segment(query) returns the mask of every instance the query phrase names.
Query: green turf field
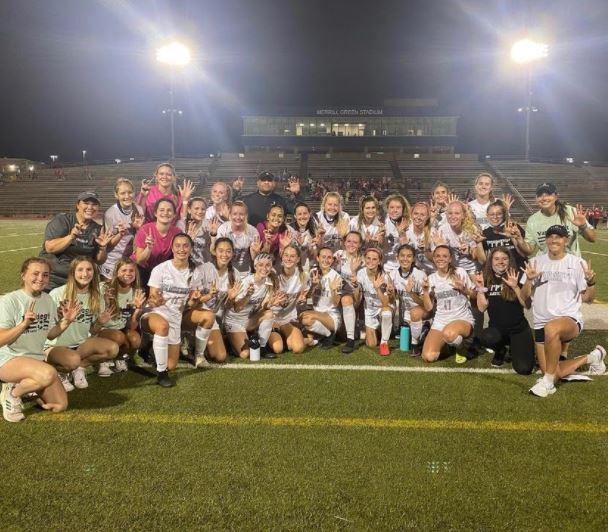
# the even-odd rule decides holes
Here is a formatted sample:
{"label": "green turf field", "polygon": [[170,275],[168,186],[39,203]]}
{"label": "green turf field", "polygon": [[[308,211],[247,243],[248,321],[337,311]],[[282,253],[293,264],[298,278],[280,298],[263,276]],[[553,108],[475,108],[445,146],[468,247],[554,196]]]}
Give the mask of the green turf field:
{"label": "green turf field", "polygon": [[[593,377],[593,382],[561,384],[555,396],[541,400],[526,394],[536,378],[491,369],[488,354],[459,367],[450,358],[429,366],[393,348],[391,357],[383,358],[365,347],[346,357],[338,349],[313,351],[258,363],[231,360],[225,367],[205,371],[184,367],[176,372],[177,387],[167,390],[159,388],[145,368],[104,379],[91,375],[89,389],[70,392],[70,411],[55,416],[27,406],[25,423],[0,423],[4,488],[0,503],[1,529],[14,530],[200,529],[211,530],[324,529],[337,530],[607,530],[607,376]],[[16,287],[18,264],[40,246],[42,222],[2,222],[0,228],[3,267],[0,292]],[[585,331],[569,348],[572,356],[588,352],[598,342],[606,346],[606,332]],[[607,254],[606,232],[593,251]],[[606,300],[606,257],[602,271],[593,255],[595,269],[604,280]],[[35,250],[7,251],[32,246]],[[324,363],[332,368],[311,369]]]}

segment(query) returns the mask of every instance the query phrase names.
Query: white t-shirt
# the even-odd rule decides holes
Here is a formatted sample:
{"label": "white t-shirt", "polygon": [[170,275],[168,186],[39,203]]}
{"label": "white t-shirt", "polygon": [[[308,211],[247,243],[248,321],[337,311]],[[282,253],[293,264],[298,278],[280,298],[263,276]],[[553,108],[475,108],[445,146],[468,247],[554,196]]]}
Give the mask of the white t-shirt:
{"label": "white t-shirt", "polygon": [[[318,227],[322,227],[325,231],[323,245],[329,247],[334,251],[335,251],[342,247],[342,238],[337,232],[336,225],[328,222],[325,217],[323,211],[318,211],[316,215]],[[338,219],[345,220],[348,226],[350,222],[350,218],[348,214],[344,212],[338,214],[337,224],[338,223]]]}
{"label": "white t-shirt", "polygon": [[583,316],[581,310],[582,300],[581,293],[587,289],[583,268],[584,260],[569,253],[559,260],[554,260],[545,254],[534,258],[536,270],[542,273],[541,277],[534,281],[533,307],[534,329],[541,329],[550,321],[562,317],[570,317],[574,319],[583,327]]}
{"label": "white t-shirt", "polygon": [[190,270],[188,267],[180,270],[175,267],[171,259],[160,264],[153,268],[148,285],[150,287],[159,289],[165,302],[163,305],[149,310],[151,312],[157,313],[174,322],[180,323],[182,315],[186,305],[191,290],[200,289],[202,284],[201,279],[201,274],[199,269]]}
{"label": "white t-shirt", "polygon": [[[436,301],[436,310],[434,319],[437,319],[447,323],[458,320],[473,322],[470,300],[467,296],[453,287],[448,277],[441,277],[437,271],[428,277],[430,291],[433,295]],[[455,273],[461,280],[467,289],[472,289],[474,285],[466,271],[458,266]]]}
{"label": "white t-shirt", "polygon": [[225,222],[218,227],[217,238],[225,237],[230,238],[234,246],[234,250],[232,262],[233,266],[239,273],[240,278],[250,274],[252,261],[250,251],[250,247],[253,242],[260,240],[258,231],[252,226],[247,224],[242,232],[235,232],[231,226],[231,222]]}
{"label": "white t-shirt", "polygon": [[[133,252],[133,242],[136,231],[132,226],[131,212],[127,215],[119,208],[118,204],[114,204],[104,212],[104,227],[106,231],[113,231],[120,223],[127,228],[126,232],[116,245],[108,252],[106,260],[99,268],[101,274],[107,278],[112,278],[116,263],[122,258],[130,257]],[[138,214],[143,215],[143,211],[139,205],[133,204],[132,208],[136,210]]]}
{"label": "white t-shirt", "polygon": [[433,273],[436,269],[436,268],[432,260],[427,257],[426,252],[431,250],[431,238],[427,246],[422,251],[419,247],[419,244],[424,242],[424,234],[416,235],[413,224],[410,224],[406,232],[409,243],[416,249],[416,267],[428,274]]}
{"label": "white t-shirt", "polygon": [[[474,272],[476,269],[476,261],[469,255],[461,253],[460,248],[462,243],[466,243],[470,249],[477,243],[469,235],[462,231],[459,235],[455,233],[448,223],[440,225],[438,231],[444,238],[453,252],[453,265],[456,267],[462,268],[468,272]],[[431,246],[432,250],[436,247],[432,242]]]}
{"label": "white t-shirt", "polygon": [[298,296],[303,290],[307,290],[311,284],[307,274],[303,274],[301,281],[301,272],[297,268],[292,276],[287,277],[280,272],[278,276],[279,280],[279,289],[287,294],[287,301],[282,307],[273,307],[273,312],[276,319],[283,320],[289,319],[294,321],[297,317],[297,312],[296,308]]}
{"label": "white t-shirt", "polygon": [[334,269],[330,269],[325,275],[321,276],[320,283],[320,289],[315,291],[313,295],[313,302],[314,310],[320,312],[338,312],[332,301],[332,293],[330,289],[330,284],[336,279],[341,277]]}
{"label": "white t-shirt", "polygon": [[490,204],[490,201],[482,205],[478,200],[474,199],[468,203],[468,205],[473,214],[475,221],[479,227],[483,230],[490,226],[487,216],[487,209]]}
{"label": "white t-shirt", "polygon": [[392,281],[395,287],[397,296],[399,297],[400,303],[400,309],[404,312],[409,311],[410,309],[419,305],[412,297],[411,293],[407,292],[405,288],[407,282],[412,278],[414,282],[413,291],[416,295],[422,296],[422,283],[427,277],[424,272],[415,267],[409,273],[404,276],[400,270],[394,270],[389,273],[389,277]]}

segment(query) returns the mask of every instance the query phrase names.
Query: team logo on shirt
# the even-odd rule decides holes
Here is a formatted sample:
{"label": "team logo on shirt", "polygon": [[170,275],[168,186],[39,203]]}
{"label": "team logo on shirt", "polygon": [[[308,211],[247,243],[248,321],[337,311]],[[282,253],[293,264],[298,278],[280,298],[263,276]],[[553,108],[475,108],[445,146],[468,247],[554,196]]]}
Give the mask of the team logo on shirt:
{"label": "team logo on shirt", "polygon": [[[50,322],[50,314],[37,314],[35,321],[31,322],[26,330],[23,334],[28,334],[37,332],[43,330],[48,330]],[[22,320],[24,317],[22,315]]]}

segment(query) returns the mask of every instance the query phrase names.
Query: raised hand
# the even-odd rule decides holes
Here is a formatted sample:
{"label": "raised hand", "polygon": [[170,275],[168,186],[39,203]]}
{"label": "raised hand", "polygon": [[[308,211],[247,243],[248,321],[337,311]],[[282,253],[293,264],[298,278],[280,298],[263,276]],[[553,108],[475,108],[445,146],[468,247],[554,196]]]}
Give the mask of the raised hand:
{"label": "raised hand", "polygon": [[83,228],[84,228],[82,224],[76,223],[73,227],[70,232],[70,234],[73,238],[77,238],[83,232]]}
{"label": "raised hand", "polygon": [[451,286],[456,290],[463,293],[466,291],[465,284],[461,278],[457,276],[455,276],[450,282]]}
{"label": "raised hand", "polygon": [[584,263],[583,261],[582,263],[582,267],[584,272],[584,276],[587,283],[587,284],[592,285],[595,281],[595,273],[592,268],[592,264],[590,260],[589,260]]}
{"label": "raised hand", "polygon": [[286,306],[288,302],[288,296],[286,292],[280,290],[275,292],[274,292],[272,298],[271,296],[270,305],[271,307],[284,306]]}
{"label": "raised hand", "polygon": [[484,280],[483,275],[481,271],[476,271],[473,276],[473,280],[476,286],[480,288],[484,288]]}
{"label": "raised hand", "polygon": [[457,202],[461,202],[461,201],[458,195],[453,193],[449,194],[448,195],[448,203]]}
{"label": "raised hand", "polygon": [[65,300],[60,303],[58,309],[58,316],[67,321],[71,323],[76,320],[82,308],[80,302],[73,300]]}
{"label": "raised hand", "polygon": [[221,223],[219,219],[215,216],[210,222],[208,226],[208,231],[212,236],[217,235],[217,232],[219,227]]}
{"label": "raised hand", "polygon": [[227,292],[227,296],[229,300],[234,301],[239,293],[240,293],[242,286],[242,281],[238,279],[236,279],[233,285],[229,288]]}
{"label": "raised hand", "polygon": [[199,229],[197,222],[191,220],[188,224],[187,233],[191,238],[194,241],[198,235]]}
{"label": "raised hand", "polygon": [[112,304],[103,309],[105,310],[99,314],[97,320],[100,324],[104,325],[110,321],[112,317],[116,315],[118,311],[116,305]]}
{"label": "raised hand", "polygon": [[336,276],[329,284],[329,288],[330,290],[335,292],[339,291],[342,285],[342,279],[340,276]]}
{"label": "raised hand", "polygon": [[260,251],[262,247],[260,240],[255,240],[251,243],[250,248],[250,253],[254,256],[261,252]]}
{"label": "raised hand", "polygon": [[397,231],[400,236],[407,230],[408,226],[408,220],[404,217],[402,217],[402,219],[396,227]]}
{"label": "raised hand", "polygon": [[404,288],[405,292],[410,293],[412,293],[415,287],[415,281],[413,276],[411,274],[404,282]]}
{"label": "raised hand", "polygon": [[113,235],[112,231],[106,230],[108,231],[103,231],[95,238],[95,242],[99,247],[103,248],[107,246],[111,239],[112,239]]}
{"label": "raised hand", "polygon": [[[223,203],[220,207],[216,207],[216,214],[224,220],[228,220],[229,218],[230,209],[227,203]],[[218,219],[218,223],[222,222]],[[217,217],[213,219],[216,221]]]}
{"label": "raised hand", "polygon": [[178,185],[178,190],[181,196],[182,201],[188,201],[193,193],[194,189],[193,183],[189,180],[185,179],[182,185],[183,186]]}
{"label": "raised hand", "polygon": [[29,325],[37,320],[37,315],[35,311],[36,300],[32,300],[28,306],[24,314],[22,323],[24,323],[26,330],[29,326]]}
{"label": "raised hand", "polygon": [[573,218],[573,222],[576,226],[581,227],[587,225],[587,218],[589,210],[581,204],[576,204],[576,212]]}
{"label": "raised hand", "polygon": [[375,289],[380,289],[385,283],[385,277],[383,273],[379,272],[375,278],[372,284]]}
{"label": "raised hand", "polygon": [[297,177],[293,176],[288,179],[287,188],[288,191],[293,194],[296,195],[300,192],[301,188],[300,180]]}
{"label": "raised hand", "polygon": [[318,286],[320,282],[320,278],[319,271],[316,269],[311,269],[310,273],[312,286]]}
{"label": "raised hand", "polygon": [[421,283],[421,289],[423,293],[429,294],[430,287],[429,282],[427,278],[425,278]]}
{"label": "raised hand", "polygon": [[432,235],[432,242],[433,242],[435,246],[447,245],[448,243],[442,232],[439,231],[435,231]]}
{"label": "raised hand", "polygon": [[140,193],[143,197],[147,196],[150,190],[151,184],[151,180],[147,179],[143,179],[140,186]]}
{"label": "raised hand", "polygon": [[146,232],[146,236],[145,243],[147,248],[151,251],[154,245],[154,240],[151,229],[147,229],[149,230]]}
{"label": "raised hand", "polygon": [[108,306],[114,302],[116,301],[116,295],[115,290],[111,287],[109,285],[104,294],[104,303]]}
{"label": "raised hand", "polygon": [[304,304],[306,304],[308,291],[306,289],[301,291],[300,291],[297,297],[296,303],[299,305]]}
{"label": "raised hand", "polygon": [[145,292],[141,289],[136,289],[134,295],[132,302],[131,302],[136,309],[141,309],[145,303],[146,299]]}
{"label": "raised hand", "polygon": [[336,230],[338,234],[341,238],[345,236],[348,233],[349,229],[349,223],[346,217],[341,217],[338,221],[336,225]]}
{"label": "raised hand", "polygon": [[349,267],[352,274],[356,275],[362,264],[362,260],[360,256],[356,256],[354,257],[349,257],[348,260]]}
{"label": "raised hand", "polygon": [[516,270],[512,268],[512,269],[507,270],[504,277],[502,278],[502,282],[504,283],[511,288],[514,289],[518,287],[518,275]]}
{"label": "raised hand", "polygon": [[509,194],[503,194],[501,199],[505,204],[508,210],[509,211],[514,202],[514,199],[512,195],[508,193]]}
{"label": "raised hand", "polygon": [[535,262],[532,258],[531,260],[527,261],[525,265],[525,269],[520,268],[525,274],[529,281],[533,281],[537,279],[541,276],[541,272],[537,272]]}
{"label": "raised hand", "polygon": [[152,307],[159,307],[165,304],[165,300],[162,295],[163,294],[159,291],[152,292],[151,290],[151,292],[148,299],[149,302]]}
{"label": "raised hand", "polygon": [[202,297],[202,293],[200,289],[198,288],[194,288],[196,289],[191,290],[189,294],[187,305],[190,307],[197,305],[200,301]]}
{"label": "raised hand", "polygon": [[293,235],[291,231],[285,231],[284,233],[280,235],[279,242],[280,246],[280,250],[282,250],[293,242]]}

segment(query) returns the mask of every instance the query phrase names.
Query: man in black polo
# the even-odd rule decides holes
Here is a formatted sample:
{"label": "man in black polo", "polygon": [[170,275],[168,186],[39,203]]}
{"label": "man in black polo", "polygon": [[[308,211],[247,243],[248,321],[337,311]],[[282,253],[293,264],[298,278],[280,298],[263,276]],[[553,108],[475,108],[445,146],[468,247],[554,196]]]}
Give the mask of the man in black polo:
{"label": "man in black polo", "polygon": [[303,200],[301,195],[299,178],[293,175],[289,177],[287,189],[290,197],[286,198],[278,194],[274,191],[276,184],[275,178],[273,174],[269,172],[263,172],[257,176],[257,191],[242,197],[241,192],[243,181],[241,177],[233,182],[233,200],[238,199],[242,200],[246,205],[248,209],[248,223],[256,227],[257,224],[266,220],[266,216],[268,211],[272,206],[279,205],[284,209],[286,215],[293,212],[294,204]]}

